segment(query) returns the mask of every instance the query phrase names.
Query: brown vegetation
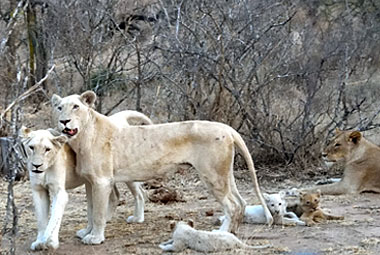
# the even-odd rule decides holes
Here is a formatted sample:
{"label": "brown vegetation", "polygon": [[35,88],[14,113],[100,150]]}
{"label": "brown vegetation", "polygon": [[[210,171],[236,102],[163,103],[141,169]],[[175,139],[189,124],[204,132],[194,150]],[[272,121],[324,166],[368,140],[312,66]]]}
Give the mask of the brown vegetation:
{"label": "brown vegetation", "polygon": [[[35,128],[51,127],[49,101],[53,92],[63,96],[91,89],[100,97],[97,110],[107,115],[125,109],[135,109],[144,112],[156,123],[195,119],[204,119],[218,121],[231,125],[243,136],[259,169],[258,176],[278,181],[293,177],[327,175],[327,170],[320,162],[321,150],[335,128],[361,130],[366,135],[375,135],[380,124],[379,81],[380,51],[378,41],[380,34],[380,4],[376,1],[345,0],[331,1],[287,1],[271,0],[249,1],[201,0],[185,1],[153,0],[135,1],[70,1],[5,0],[0,3],[0,85],[1,136],[12,137],[17,145],[17,133],[21,124]],[[53,65],[57,67],[28,97],[19,97],[42,79]],[[14,156],[9,162],[9,173],[16,173],[16,161]],[[6,177],[10,184],[9,193],[11,198],[14,176]],[[17,222],[17,215],[8,214],[7,220]],[[16,102],[8,113],[3,112],[12,102]],[[1,234],[12,231],[6,226]],[[13,208],[11,199],[8,207]]]}

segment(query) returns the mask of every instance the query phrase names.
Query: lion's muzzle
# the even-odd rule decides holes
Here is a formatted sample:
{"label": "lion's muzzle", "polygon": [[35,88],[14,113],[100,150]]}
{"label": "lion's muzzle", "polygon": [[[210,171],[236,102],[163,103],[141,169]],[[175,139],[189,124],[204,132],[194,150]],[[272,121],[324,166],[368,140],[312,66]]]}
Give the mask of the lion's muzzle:
{"label": "lion's muzzle", "polygon": [[63,133],[68,135],[71,136],[71,137],[76,135],[78,131],[78,130],[77,128],[73,129],[70,129],[66,127],[62,132]]}
{"label": "lion's muzzle", "polygon": [[34,173],[38,173],[37,174],[43,173],[43,171],[37,170],[30,170]]}

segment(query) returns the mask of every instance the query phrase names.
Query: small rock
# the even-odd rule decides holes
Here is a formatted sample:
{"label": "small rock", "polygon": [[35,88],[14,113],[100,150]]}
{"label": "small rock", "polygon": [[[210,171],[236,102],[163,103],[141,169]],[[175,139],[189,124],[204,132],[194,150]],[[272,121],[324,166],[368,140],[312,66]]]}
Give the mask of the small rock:
{"label": "small rock", "polygon": [[214,215],[214,211],[215,210],[212,209],[208,210],[205,212],[206,216],[213,216]]}
{"label": "small rock", "polygon": [[185,200],[183,199],[181,194],[176,190],[166,187],[162,187],[153,191],[149,196],[149,200],[152,202],[156,203],[160,202],[164,204],[170,203],[173,202],[185,202]]}

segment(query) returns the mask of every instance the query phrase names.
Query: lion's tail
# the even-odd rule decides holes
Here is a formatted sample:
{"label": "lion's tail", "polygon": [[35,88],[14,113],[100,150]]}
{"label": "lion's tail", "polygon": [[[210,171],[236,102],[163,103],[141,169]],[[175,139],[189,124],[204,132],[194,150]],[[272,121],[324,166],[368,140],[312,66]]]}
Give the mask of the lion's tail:
{"label": "lion's tail", "polygon": [[154,123],[146,115],[137,111],[130,110],[126,110],[114,114],[110,116],[109,117],[109,118],[114,124],[122,126],[129,125],[151,125]]}
{"label": "lion's tail", "polygon": [[232,129],[233,130],[232,135],[233,136],[235,145],[238,147],[242,154],[245,160],[251,175],[252,180],[256,194],[258,197],[264,209],[268,224],[271,225],[273,224],[273,218],[269,210],[263,197],[258,183],[253,161],[249,151],[244,141],[241,136],[236,130]]}
{"label": "lion's tail", "polygon": [[145,114],[135,111],[129,111],[126,117],[128,124],[131,120],[139,124],[140,125],[152,125],[153,123],[150,118],[145,115]]}

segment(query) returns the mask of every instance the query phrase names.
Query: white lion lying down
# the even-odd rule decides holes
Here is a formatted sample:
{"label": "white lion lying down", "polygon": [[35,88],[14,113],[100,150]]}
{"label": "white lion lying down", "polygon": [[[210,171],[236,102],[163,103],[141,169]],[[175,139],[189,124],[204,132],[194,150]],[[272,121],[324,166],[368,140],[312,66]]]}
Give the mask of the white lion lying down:
{"label": "white lion lying down", "polygon": [[[283,225],[300,225],[305,226],[305,223],[298,218],[293,212],[287,212],[286,207],[287,209],[287,204],[285,198],[286,193],[283,191],[279,191],[281,192],[275,194],[271,194],[263,193],[264,198],[270,211],[272,215],[274,220],[274,224]],[[247,206],[245,212],[243,222],[247,223],[260,224],[266,224],[266,219],[263,207],[260,205],[254,205],[252,206]]]}
{"label": "white lion lying down", "polygon": [[[295,213],[291,212],[287,212],[286,207],[287,209],[287,203],[285,199],[286,194],[285,191],[280,191],[279,193],[271,194],[263,193],[263,196],[268,207],[273,217],[274,224],[281,225],[300,225],[305,226],[305,223],[299,219]],[[252,206],[246,206],[243,221],[244,223],[255,224],[263,224],[267,223],[264,209],[262,205],[254,205]],[[222,216],[218,219],[223,222],[224,216]]]}
{"label": "white lion lying down", "polygon": [[252,249],[260,249],[269,248],[271,245],[257,246],[250,246],[245,244],[240,240],[233,234],[225,231],[209,231],[197,230],[192,227],[193,225],[192,221],[186,223],[181,221],[176,224],[172,239],[159,245],[160,248],[165,251],[179,252],[189,248],[193,250],[206,253],[211,252],[230,250],[237,248]]}
{"label": "white lion lying down", "polygon": [[[67,139],[66,136],[53,136],[54,130],[42,130],[32,131],[24,126],[21,131],[22,139],[27,152],[27,166],[29,173],[38,226],[38,231],[37,240],[31,244],[31,250],[51,248],[57,249],[59,245],[58,234],[64,210],[68,200],[68,195],[65,189],[73,189],[85,183],[85,179],[76,174],[75,167],[75,153],[66,143]],[[128,182],[127,184],[134,196],[136,205],[134,215],[127,218],[129,222],[144,222],[144,195],[139,183],[134,183]],[[110,219],[118,203],[119,195],[115,185],[110,195],[107,211],[107,219]],[[113,115],[121,125],[125,125],[128,116],[139,116],[140,113],[132,111],[126,111]],[[51,206],[49,196],[52,199]]]}

